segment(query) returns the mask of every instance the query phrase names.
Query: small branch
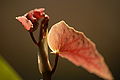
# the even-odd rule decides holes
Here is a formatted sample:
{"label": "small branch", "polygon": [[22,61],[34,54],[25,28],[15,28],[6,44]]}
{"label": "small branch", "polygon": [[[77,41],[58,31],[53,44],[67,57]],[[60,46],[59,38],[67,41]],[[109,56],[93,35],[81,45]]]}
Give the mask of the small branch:
{"label": "small branch", "polygon": [[41,24],[39,28],[40,29],[39,34],[39,39],[37,44],[39,48],[38,61],[38,65],[41,73],[43,77],[43,80],[51,80],[51,72],[52,70],[51,65],[49,60],[48,51],[47,36],[48,31],[47,33],[48,25],[48,23],[49,19],[45,17],[41,22]]}
{"label": "small branch", "polygon": [[43,39],[46,35],[47,30],[48,26],[48,23],[49,19],[50,18],[46,17],[41,21],[40,29],[39,33],[40,31],[39,35],[39,39],[38,46],[40,43],[41,39]]}
{"label": "small branch", "polygon": [[57,66],[57,65],[59,57],[59,54],[56,54],[55,63],[53,68],[51,72],[52,75],[55,71]]}
{"label": "small branch", "polygon": [[35,38],[34,37],[33,32],[29,32],[32,40],[34,43],[34,44],[38,46],[38,44]]}

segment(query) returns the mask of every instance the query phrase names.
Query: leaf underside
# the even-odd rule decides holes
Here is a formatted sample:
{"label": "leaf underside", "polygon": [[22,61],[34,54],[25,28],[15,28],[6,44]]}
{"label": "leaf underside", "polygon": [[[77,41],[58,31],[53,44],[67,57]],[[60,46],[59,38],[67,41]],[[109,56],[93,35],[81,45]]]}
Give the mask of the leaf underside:
{"label": "leaf underside", "polygon": [[105,79],[113,80],[113,78],[110,71],[109,70],[104,60],[104,59],[97,50],[95,44],[89,39],[81,32],[76,31],[76,30],[71,27],[70,27],[63,21],[62,21],[58,23],[54,25],[53,25],[49,32],[48,37],[48,44],[50,48],[53,52],[59,53],[60,56],[69,60],[70,61],[74,64],[78,66],[80,66],[84,68],[90,72],[95,74]]}

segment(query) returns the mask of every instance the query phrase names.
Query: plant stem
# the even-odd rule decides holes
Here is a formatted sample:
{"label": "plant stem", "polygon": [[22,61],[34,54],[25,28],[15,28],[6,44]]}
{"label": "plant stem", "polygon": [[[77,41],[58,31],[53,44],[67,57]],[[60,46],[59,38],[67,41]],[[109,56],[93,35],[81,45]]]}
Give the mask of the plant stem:
{"label": "plant stem", "polygon": [[51,66],[48,55],[48,51],[47,36],[48,31],[47,27],[48,29],[48,24],[49,18],[47,17],[45,17],[41,22],[39,34],[39,41],[37,42],[33,34],[33,32],[29,32],[33,42],[34,42],[34,44],[38,46],[39,51],[37,57],[38,55],[38,64],[39,70],[43,77],[43,80],[51,80],[51,76],[52,76],[56,69],[59,57],[58,53],[57,55],[56,53],[55,63],[53,68],[51,68]]}
{"label": "plant stem", "polygon": [[29,32],[32,40],[34,43],[35,44],[38,46],[38,44],[35,38],[34,37],[33,32]]}
{"label": "plant stem", "polygon": [[51,71],[52,71],[50,63],[48,57],[48,49],[47,40],[46,42],[47,38],[45,37],[41,39],[39,40],[41,40],[39,44],[37,42],[35,39],[34,34],[33,36],[33,32],[30,32],[30,36],[31,36],[33,42],[35,42],[33,43],[37,45],[39,50],[38,57],[38,66],[41,73],[43,77],[43,80],[51,80]]}
{"label": "plant stem", "polygon": [[39,47],[38,60],[38,64],[40,71],[42,74],[51,72],[51,67],[48,57],[48,47],[46,42],[46,38],[44,38],[43,40],[42,38],[40,45],[39,43]]}
{"label": "plant stem", "polygon": [[39,49],[38,59],[38,63],[39,69],[40,71],[43,76],[43,80],[51,80],[51,74],[50,74],[52,70],[49,59],[48,54],[48,50],[47,37],[48,29],[47,31],[48,25],[49,18],[48,20],[48,18],[44,18],[41,22],[40,31],[39,36],[39,40],[38,44],[39,46],[38,45]]}
{"label": "plant stem", "polygon": [[59,54],[56,54],[55,63],[53,68],[52,69],[51,74],[55,74],[54,73],[56,69],[59,57]]}

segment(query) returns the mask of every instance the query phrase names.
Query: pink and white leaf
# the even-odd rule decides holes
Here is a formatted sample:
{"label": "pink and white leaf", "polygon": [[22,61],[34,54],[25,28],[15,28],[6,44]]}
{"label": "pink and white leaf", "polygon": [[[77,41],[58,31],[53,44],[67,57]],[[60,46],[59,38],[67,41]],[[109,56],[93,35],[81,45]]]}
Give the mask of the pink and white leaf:
{"label": "pink and white leaf", "polygon": [[97,50],[95,44],[89,39],[84,35],[84,33],[76,31],[76,30],[71,27],[70,27],[63,21],[60,22],[52,26],[49,32],[48,37],[48,44],[50,48],[53,52],[54,53],[59,54],[59,56],[60,56],[67,59],[77,66],[80,66],[84,68],[88,71],[97,75],[105,79],[109,80],[113,80],[113,78],[110,71],[109,70],[104,60],[104,59]]}

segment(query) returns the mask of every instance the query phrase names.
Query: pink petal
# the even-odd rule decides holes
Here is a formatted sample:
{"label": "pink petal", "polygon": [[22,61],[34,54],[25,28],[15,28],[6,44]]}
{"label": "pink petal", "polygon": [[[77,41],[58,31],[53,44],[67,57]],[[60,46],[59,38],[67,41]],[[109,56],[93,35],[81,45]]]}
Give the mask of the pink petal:
{"label": "pink petal", "polygon": [[45,9],[43,8],[38,8],[40,9],[35,9],[34,12],[33,16],[38,19],[43,18],[45,13],[44,14]]}
{"label": "pink petal", "polygon": [[17,20],[20,21],[26,30],[30,30],[30,28],[33,28],[33,25],[31,21],[29,20],[24,16],[19,16],[21,17],[16,17]]}
{"label": "pink petal", "polygon": [[46,15],[44,11],[46,10],[43,8],[38,8],[40,9],[35,9],[30,11],[23,16],[17,17],[16,19],[21,22],[25,29],[30,31],[31,32],[35,31],[38,27],[39,23],[38,22],[41,18],[45,18],[45,17],[49,18],[50,17]]}
{"label": "pink petal", "polygon": [[81,66],[90,72],[95,74],[105,79],[113,80],[113,78],[110,71],[109,70],[103,58],[97,50],[95,44],[89,39],[81,32],[76,31],[76,30],[71,27],[70,27],[63,21],[62,21],[58,23],[54,25],[53,25],[49,32],[48,37],[48,44],[50,48],[53,52],[59,53],[60,56],[67,59],[73,63],[74,64],[78,66]]}
{"label": "pink petal", "polygon": [[33,22],[38,20],[44,17],[45,13],[44,11],[46,10],[43,8],[38,8],[40,9],[36,9],[32,10],[25,14],[26,17],[27,15],[27,18]]}

